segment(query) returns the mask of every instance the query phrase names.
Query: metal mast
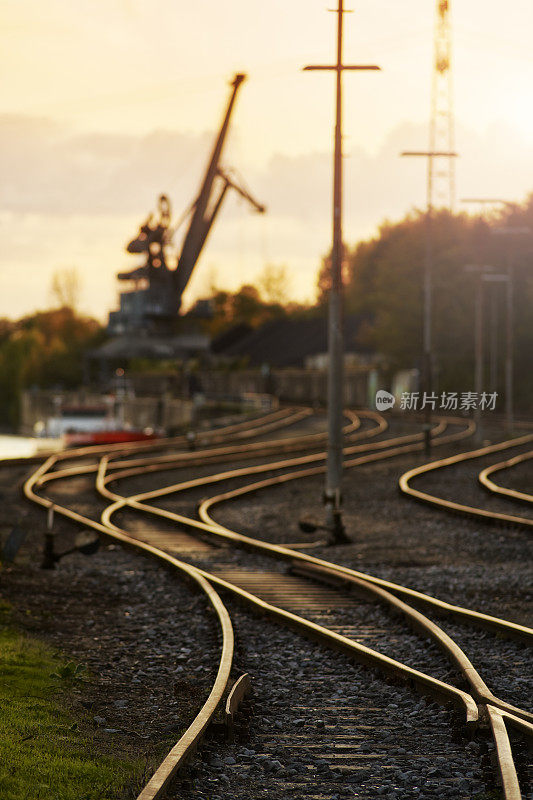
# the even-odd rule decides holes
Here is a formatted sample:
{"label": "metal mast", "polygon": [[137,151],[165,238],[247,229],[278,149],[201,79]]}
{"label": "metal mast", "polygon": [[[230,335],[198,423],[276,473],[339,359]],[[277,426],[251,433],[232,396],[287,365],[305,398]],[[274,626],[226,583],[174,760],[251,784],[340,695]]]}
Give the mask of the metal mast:
{"label": "metal mast", "polygon": [[451,61],[451,31],[448,0],[437,0],[432,81],[429,147],[428,151],[404,151],[402,156],[422,156],[427,158],[427,209],[426,213],[423,300],[423,343],[422,386],[425,397],[424,412],[424,436],[425,454],[429,455],[431,448],[431,400],[434,388],[432,328],[433,236],[433,213],[435,208],[444,207],[453,212],[455,196],[454,131]]}
{"label": "metal mast", "polygon": [[343,6],[343,0],[338,0],[337,15],[337,57],[336,64],[307,66],[304,70],[331,70],[336,72],[336,116],[334,138],[333,226],[333,240],[331,258],[331,275],[329,301],[328,343],[329,359],[328,382],[328,447],[326,485],[324,495],[326,510],[326,527],[332,532],[334,542],[339,543],[347,541],[341,515],[341,486],[343,459],[343,437],[342,428],[343,406],[343,351],[342,284],[343,243],[342,234],[342,74],[344,70],[379,70],[376,65],[345,65],[342,58],[343,46],[343,17],[346,12]]}
{"label": "metal mast", "polygon": [[[451,59],[451,39],[450,6],[449,0],[437,0],[436,9],[434,44],[434,62],[432,74],[430,130],[429,152],[439,153],[453,152],[455,135],[454,126],[453,95]],[[445,207],[453,211],[455,201],[455,164],[453,158],[441,158],[435,156],[429,159],[428,172],[428,190],[429,204],[433,207]]]}

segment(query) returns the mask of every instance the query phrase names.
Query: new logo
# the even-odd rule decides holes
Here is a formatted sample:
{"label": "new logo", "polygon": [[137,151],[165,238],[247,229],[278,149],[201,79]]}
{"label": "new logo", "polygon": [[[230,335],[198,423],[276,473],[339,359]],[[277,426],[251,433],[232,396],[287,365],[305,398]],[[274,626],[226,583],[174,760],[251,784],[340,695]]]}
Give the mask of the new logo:
{"label": "new logo", "polygon": [[393,407],[395,403],[395,397],[390,393],[384,390],[380,390],[376,393],[375,404],[377,411],[384,411],[388,409]]}

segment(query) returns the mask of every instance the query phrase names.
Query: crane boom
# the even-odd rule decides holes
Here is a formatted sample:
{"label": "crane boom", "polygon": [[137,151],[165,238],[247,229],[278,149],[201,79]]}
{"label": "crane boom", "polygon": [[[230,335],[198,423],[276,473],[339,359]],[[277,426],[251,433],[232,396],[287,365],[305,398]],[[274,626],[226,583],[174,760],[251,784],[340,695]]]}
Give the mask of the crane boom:
{"label": "crane boom", "polygon": [[215,214],[206,217],[209,200],[212,192],[214,181],[218,174],[218,167],[237,93],[240,86],[247,76],[243,74],[237,74],[231,84],[233,88],[221,128],[214,147],[194,209],[179,258],[177,268],[174,274],[175,289],[179,299],[189,280],[204,244],[226,190],[227,186],[224,187],[215,206]]}
{"label": "crane boom", "polygon": [[[265,208],[255,201],[245,187],[220,168],[220,161],[238,90],[246,76],[242,74],[236,74],[231,84],[232,90],[223,120],[214,145],[203,179],[199,193],[178,224],[171,226],[170,204],[166,195],[160,195],[158,219],[152,213],[140,228],[137,235],[127,246],[127,252],[134,254],[145,254],[145,263],[132,270],[118,274],[119,281],[134,281],[134,288],[120,294],[120,310],[110,313],[108,328],[110,332],[122,332],[129,329],[168,332],[179,313],[182,295],[187,285],[229,188],[234,190],[244,198],[259,212],[264,212]],[[188,228],[183,241],[176,268],[170,268],[166,258],[166,250],[178,226],[189,218]]]}

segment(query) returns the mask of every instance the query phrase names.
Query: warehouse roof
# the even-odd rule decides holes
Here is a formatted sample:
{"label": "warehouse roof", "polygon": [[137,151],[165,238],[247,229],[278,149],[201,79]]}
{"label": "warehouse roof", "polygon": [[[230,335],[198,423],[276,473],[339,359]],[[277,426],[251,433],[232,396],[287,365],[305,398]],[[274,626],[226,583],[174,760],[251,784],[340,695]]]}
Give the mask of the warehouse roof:
{"label": "warehouse roof", "polygon": [[[222,350],[215,344],[214,350],[225,357],[238,358],[248,357],[251,366],[266,363],[276,366],[303,366],[306,358],[327,351],[327,318],[323,316],[297,319],[283,318],[269,321]],[[345,320],[345,351],[367,353],[366,349],[356,345],[356,336],[362,320],[361,315],[348,315]]]}

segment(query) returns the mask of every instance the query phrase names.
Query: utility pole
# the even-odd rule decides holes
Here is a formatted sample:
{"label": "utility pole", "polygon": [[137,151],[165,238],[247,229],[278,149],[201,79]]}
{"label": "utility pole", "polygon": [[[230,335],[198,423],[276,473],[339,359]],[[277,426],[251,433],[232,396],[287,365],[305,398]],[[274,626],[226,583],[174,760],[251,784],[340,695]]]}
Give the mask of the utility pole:
{"label": "utility pole", "polygon": [[483,316],[483,304],[484,300],[483,285],[485,281],[492,273],[492,267],[487,265],[477,264],[466,265],[465,272],[474,273],[476,277],[474,308],[474,344],[475,356],[474,379],[474,388],[478,401],[475,406],[474,411],[474,419],[476,426],[475,438],[479,444],[482,440],[481,409],[479,401],[483,391],[483,363],[484,359],[483,346],[484,325]]}
{"label": "utility pole", "polygon": [[[505,359],[505,426],[508,433],[513,433],[514,425],[514,254],[509,242],[507,249],[506,314]],[[495,228],[494,234],[507,236],[531,234],[532,230],[528,227],[507,226],[502,228]]]}
{"label": "utility pole", "polygon": [[433,191],[434,159],[445,157],[450,160],[457,156],[456,152],[428,150],[429,151],[403,151],[400,156],[426,157],[428,161],[427,180],[427,205],[425,225],[425,250],[423,296],[423,347],[422,384],[423,396],[426,400],[424,407],[424,447],[426,456],[430,456],[431,448],[431,405],[428,401],[432,394],[433,386],[432,324],[432,306],[433,256]]}
{"label": "utility pole", "polygon": [[[494,287],[491,292],[491,311],[490,334],[490,340],[491,348],[489,370],[489,384],[490,392],[497,392],[498,382],[498,312],[497,295]],[[495,274],[491,273],[483,276],[484,282],[491,283],[509,283],[509,274]]]}
{"label": "utility pole", "polygon": [[[450,12],[450,0],[436,0],[434,39],[434,53],[432,77],[429,151],[454,151],[454,119],[452,69],[452,42]],[[455,201],[455,162],[450,158],[441,163],[433,157],[428,164],[431,175],[430,179],[434,185],[434,205],[446,207],[453,212]]]}
{"label": "utility pole", "polygon": [[[505,367],[505,426],[508,433],[512,433],[514,426],[514,306],[514,256],[510,242],[507,247],[506,303]],[[532,229],[526,226],[508,226],[493,229],[493,234],[509,237],[532,234]],[[461,202],[484,204],[498,204],[504,206],[512,212],[517,207],[516,203],[501,198],[468,198]]]}
{"label": "utility pole", "polygon": [[[489,364],[489,389],[491,393],[497,393],[498,377],[498,296],[494,286],[490,292],[490,326],[489,330],[490,334],[489,343],[490,347]],[[487,205],[506,202],[497,199],[487,198],[465,198],[460,200],[461,203],[475,204],[479,205],[482,210],[479,218],[489,225],[483,210]],[[481,279],[485,282],[501,282],[498,275],[496,280],[493,276],[484,275]]]}
{"label": "utility pole", "polygon": [[324,502],[326,509],[326,527],[332,532],[334,544],[348,541],[342,521],[341,506],[342,501],[341,488],[343,461],[343,442],[342,425],[343,403],[343,354],[342,271],[343,253],[342,220],[342,73],[346,70],[380,70],[376,65],[347,65],[343,63],[343,15],[348,12],[343,8],[343,0],[338,0],[338,7],[334,11],[338,14],[337,29],[337,59],[335,65],[320,65],[306,66],[303,70],[330,70],[336,72],[336,116],[334,138],[333,226],[333,241],[331,255],[331,274],[329,300],[328,341],[329,362],[328,373],[328,443],[326,485],[324,495]]}
{"label": "utility pole", "polygon": [[490,351],[489,374],[489,391],[492,393],[497,393],[498,383],[498,295],[494,286],[490,293],[491,312],[490,317]]}
{"label": "utility pole", "polygon": [[[457,155],[454,151],[454,125],[451,56],[450,0],[436,0],[436,8],[429,136],[429,149],[425,151],[404,151],[401,156],[427,156],[427,208],[426,215],[423,304],[423,335],[422,390],[426,400],[424,407],[424,446],[426,457],[431,453],[431,403],[427,401],[432,396],[433,384],[432,326],[433,210],[437,205],[453,210],[455,195],[455,178],[454,159]],[[444,158],[445,169],[441,167]]]}

